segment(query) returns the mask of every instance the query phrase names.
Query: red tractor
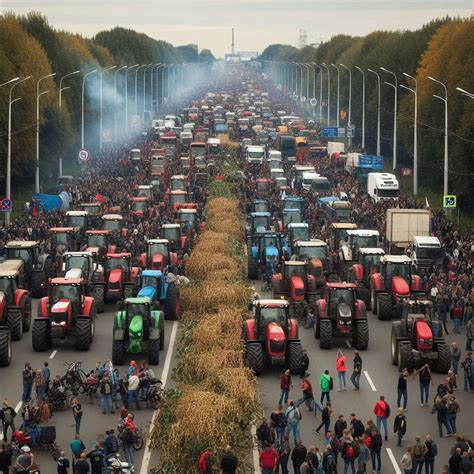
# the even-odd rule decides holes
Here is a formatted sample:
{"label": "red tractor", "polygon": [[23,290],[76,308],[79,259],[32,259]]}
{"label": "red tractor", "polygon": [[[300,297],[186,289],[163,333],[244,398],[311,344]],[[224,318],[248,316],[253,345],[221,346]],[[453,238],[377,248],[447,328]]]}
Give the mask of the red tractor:
{"label": "red tractor", "polygon": [[105,258],[104,265],[104,280],[106,287],[105,298],[111,300],[118,300],[133,297],[136,292],[140,268],[132,266],[132,257],[131,253],[108,253]]}
{"label": "red tractor", "polygon": [[275,273],[272,277],[273,299],[285,298],[289,301],[291,314],[300,317],[304,317],[307,313],[310,302],[315,301],[319,293],[316,283],[316,278],[312,275],[308,273],[308,263],[301,261],[283,261],[280,273]]}
{"label": "red tractor", "polygon": [[142,217],[146,216],[148,218],[152,218],[155,212],[153,206],[150,206],[150,202],[146,198],[142,197],[131,197],[130,200],[130,205],[131,213],[137,216]]}
{"label": "red tractor", "polygon": [[442,329],[440,321],[434,319],[434,311],[431,301],[427,300],[405,300],[402,306],[401,321],[392,321],[391,342],[391,356],[392,362],[401,371],[406,368],[410,371],[419,368],[427,362],[435,370],[440,373],[446,374],[451,367],[451,354],[449,345],[442,336]]}
{"label": "red tractor", "polygon": [[84,250],[93,254],[98,261],[103,261],[107,253],[116,253],[116,246],[111,244],[112,232],[109,230],[87,230],[86,233],[87,242],[86,247]]}
{"label": "red tractor", "polygon": [[160,239],[164,239],[168,240],[171,252],[176,253],[180,259],[184,254],[189,252],[191,244],[190,240],[185,233],[181,225],[177,223],[171,223],[169,224],[162,224],[160,231]]}
{"label": "red tractor", "polygon": [[379,320],[387,320],[393,317],[400,317],[403,301],[413,296],[425,296],[420,276],[412,274],[412,261],[407,255],[385,255],[380,258],[380,272],[373,273],[370,277],[371,307],[373,314],[377,315]]}
{"label": "red tractor", "polygon": [[80,246],[80,229],[77,227],[54,227],[49,229],[51,248],[51,255],[54,263],[55,273],[58,276],[61,272],[62,255],[66,252],[78,251]]}
{"label": "red tractor", "polygon": [[280,299],[275,300],[269,299],[255,300],[251,306],[254,312],[254,317],[243,322],[242,338],[247,366],[259,375],[263,372],[265,365],[282,365],[287,368],[294,374],[298,373],[302,350],[301,342],[299,338],[297,320],[290,317],[288,300]]}
{"label": "red tractor", "polygon": [[324,292],[324,298],[317,301],[315,309],[314,336],[320,340],[320,349],[329,349],[335,337],[351,338],[353,347],[359,350],[366,350],[369,342],[369,331],[366,308],[364,301],[358,300],[356,295],[357,285],[349,283],[327,283]]}
{"label": "red tractor", "polygon": [[169,242],[167,239],[150,239],[147,243],[147,252],[140,255],[140,266],[144,269],[159,270],[163,273],[166,273],[166,268],[172,268],[175,266],[178,259],[177,254],[170,251]]}
{"label": "red tractor", "polygon": [[93,297],[85,296],[84,280],[80,278],[55,278],[50,280],[48,287],[48,296],[41,298],[38,307],[38,317],[33,320],[32,335],[32,342],[33,350],[37,352],[43,352],[52,347],[52,338],[63,338],[71,335],[75,340],[76,350],[83,351],[89,350],[90,345],[94,338],[96,309]]}

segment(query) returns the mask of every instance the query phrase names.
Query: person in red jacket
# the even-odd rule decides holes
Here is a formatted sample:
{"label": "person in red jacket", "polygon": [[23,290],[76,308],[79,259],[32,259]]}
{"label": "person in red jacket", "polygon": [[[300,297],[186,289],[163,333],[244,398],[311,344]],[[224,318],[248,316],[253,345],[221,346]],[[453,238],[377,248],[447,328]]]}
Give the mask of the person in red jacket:
{"label": "person in red jacket", "polygon": [[347,368],[347,360],[345,356],[343,354],[341,349],[338,349],[336,359],[336,370],[337,370],[339,386],[338,391],[345,391],[346,389],[346,385],[345,376]]}
{"label": "person in red jacket", "polygon": [[387,420],[390,415],[390,408],[388,404],[385,400],[385,397],[382,395],[379,400],[374,407],[374,413],[376,416],[376,422],[377,430],[381,435],[380,427],[382,423],[385,431],[385,441],[389,440],[388,439],[388,435]]}
{"label": "person in red jacket", "polygon": [[288,368],[282,375],[280,381],[280,387],[281,391],[279,400],[278,405],[282,405],[283,403],[287,404],[288,402],[289,393],[291,386],[291,376],[290,371]]}
{"label": "person in red jacket", "polygon": [[271,445],[267,443],[265,447],[261,452],[259,458],[259,463],[263,474],[272,474],[276,471],[279,461],[279,456],[277,452]]}

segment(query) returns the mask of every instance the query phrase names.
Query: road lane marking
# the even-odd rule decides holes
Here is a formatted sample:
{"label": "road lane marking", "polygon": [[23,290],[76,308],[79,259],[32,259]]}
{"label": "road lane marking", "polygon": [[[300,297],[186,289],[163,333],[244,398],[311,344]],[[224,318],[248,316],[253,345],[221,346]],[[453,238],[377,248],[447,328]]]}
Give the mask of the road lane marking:
{"label": "road lane marking", "polygon": [[53,359],[55,356],[57,352],[57,350],[54,350],[49,357],[49,359]]}
{"label": "road lane marking", "polygon": [[253,451],[252,455],[254,470],[254,472],[259,472],[260,468],[259,454],[258,443],[256,435],[256,425],[252,424],[251,427],[251,431],[253,446]]}
{"label": "road lane marking", "polygon": [[[171,363],[174,345],[175,343],[178,324],[176,320],[173,325],[168,348],[164,365],[161,377],[162,384],[162,388],[165,388]],[[141,466],[140,474],[147,474],[151,457],[150,441],[149,440],[146,444]],[[150,436],[159,412],[159,408],[154,413],[151,422],[149,432]]]}
{"label": "road lane marking", "polygon": [[349,340],[347,339],[345,339],[345,343],[348,348],[351,348],[351,344]]}
{"label": "road lane marking", "polygon": [[364,374],[372,390],[373,391],[377,391],[377,390],[370,376],[367,371],[364,371]]}
{"label": "road lane marking", "polygon": [[391,448],[386,448],[387,453],[391,461],[394,468],[394,472],[397,474],[401,474],[401,471],[396,460]]}

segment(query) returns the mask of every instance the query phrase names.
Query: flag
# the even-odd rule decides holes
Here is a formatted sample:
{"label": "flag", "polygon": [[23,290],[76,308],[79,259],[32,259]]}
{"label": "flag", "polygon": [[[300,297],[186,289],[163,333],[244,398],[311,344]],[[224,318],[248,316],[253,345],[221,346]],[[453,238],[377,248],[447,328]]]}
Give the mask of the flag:
{"label": "flag", "polygon": [[427,198],[425,195],[425,206],[427,209],[431,207],[430,206]]}
{"label": "flag", "polygon": [[217,177],[216,175],[216,179],[219,181],[223,181],[223,176],[222,175],[218,175]]}
{"label": "flag", "polygon": [[32,214],[32,215],[35,219],[38,215],[38,211],[37,210],[36,203],[33,207]]}
{"label": "flag", "polygon": [[105,198],[100,193],[96,193],[96,198],[95,196],[96,202],[102,203],[105,202]]}

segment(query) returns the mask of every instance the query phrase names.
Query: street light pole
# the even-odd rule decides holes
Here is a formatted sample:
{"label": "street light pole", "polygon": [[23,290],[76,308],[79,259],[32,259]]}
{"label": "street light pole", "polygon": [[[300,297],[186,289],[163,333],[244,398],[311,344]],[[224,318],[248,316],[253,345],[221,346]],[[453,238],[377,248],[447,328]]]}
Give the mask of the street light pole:
{"label": "street light pole", "polygon": [[351,69],[347,66],[341,63],[340,66],[345,68],[348,71],[349,75],[349,87],[348,106],[348,124],[352,126],[351,117],[351,113],[352,93],[352,74]]}
{"label": "street light pole", "polygon": [[52,77],[56,75],[56,73],[52,73],[44,76],[40,78],[37,82],[37,89],[36,112],[36,159],[35,182],[35,189],[36,193],[40,193],[40,144],[39,139],[40,117],[40,112],[39,107],[40,101],[40,97],[45,94],[49,92],[49,90],[40,93],[40,83],[44,80]]}
{"label": "street light pole", "polygon": [[99,140],[99,148],[102,149],[103,136],[103,74],[106,72],[116,68],[116,65],[112,66],[104,69],[100,71],[100,127],[99,131],[100,135]]}
{"label": "street light pole", "polygon": [[160,67],[160,63],[155,63],[151,69],[150,78],[151,93],[150,106],[150,110],[153,110],[153,106],[154,90],[153,71],[156,67],[156,75],[158,75],[159,67]]}
{"label": "street light pole", "polygon": [[118,104],[117,83],[118,73],[122,70],[127,68],[129,66],[125,65],[120,67],[115,71],[114,78],[114,143],[118,142],[117,141],[117,110]]}
{"label": "street light pole", "polygon": [[144,122],[144,115],[146,107],[146,74],[147,70],[151,68],[153,69],[154,65],[155,64],[151,63],[149,65],[145,67],[144,71],[143,82],[143,113],[142,111],[143,120]]}
{"label": "street light pole", "polygon": [[16,77],[12,79],[8,81],[7,81],[4,83],[0,84],[0,87],[2,87],[6,85],[10,84],[20,79],[18,78],[20,77]]}
{"label": "street light pole", "polygon": [[[80,70],[76,70],[75,72],[69,73],[65,75],[60,79],[59,96],[59,109],[61,112],[62,104],[62,92],[65,90],[69,89],[69,87],[64,87],[63,89],[62,84],[63,82],[66,78],[80,73]],[[62,174],[63,173],[60,173],[60,177]]]}
{"label": "street light pole", "polygon": [[85,90],[85,83],[88,76],[97,72],[99,70],[95,69],[83,75],[82,88],[82,107],[81,132],[81,148],[85,148],[85,138],[84,133],[85,129],[84,112]]}
{"label": "street light pole", "polygon": [[140,66],[138,65],[140,64],[135,64],[135,65],[128,67],[125,73],[125,136],[128,137],[129,133],[129,123],[128,104],[128,72],[132,69]]}
{"label": "street light pole", "polygon": [[361,130],[362,140],[362,147],[365,151],[365,95],[366,97],[365,88],[365,74],[363,70],[358,66],[354,67],[361,72],[362,76],[362,126]]}
{"label": "street light pole", "polygon": [[138,73],[140,69],[148,67],[148,65],[142,65],[138,67],[137,68],[135,72],[135,82],[134,86],[135,90],[135,105],[134,114],[135,116],[138,115],[138,90],[137,85]]}
{"label": "street light pole", "polygon": [[340,70],[336,64],[331,63],[331,67],[332,65],[337,71],[337,110],[336,125],[339,129],[340,123]]}
{"label": "street light pole", "polygon": [[448,195],[448,189],[449,185],[448,172],[449,174],[448,167],[449,163],[448,162],[448,96],[447,89],[446,85],[442,82],[428,75],[428,79],[439,84],[443,87],[445,94],[444,98],[438,95],[433,94],[433,98],[434,97],[444,102],[445,108],[445,122],[444,133],[445,137],[444,144],[444,178],[443,191],[444,195]]}
{"label": "street light pole", "polygon": [[378,87],[378,91],[377,112],[377,150],[376,152],[378,156],[381,156],[381,152],[380,133],[380,98],[381,92],[380,75],[372,69],[368,69],[368,73],[369,71],[377,76]]}
{"label": "street light pole", "polygon": [[413,89],[410,88],[401,84],[399,86],[413,93],[415,101],[414,104],[414,133],[413,144],[414,148],[413,157],[414,161],[413,174],[413,190],[415,197],[418,193],[418,158],[417,135],[417,117],[418,113],[417,106],[417,79],[414,77],[404,72],[403,75],[413,80],[415,84],[415,88]]}
{"label": "street light pole", "polygon": [[459,87],[456,87],[456,90],[462,93],[462,95],[471,99],[474,99],[474,93],[471,93]]}
{"label": "street light pole", "polygon": [[389,83],[385,82],[394,88],[394,117],[393,138],[393,170],[395,170],[397,166],[397,108],[398,86],[398,82],[396,74],[394,72],[390,71],[383,67],[380,67],[381,70],[387,73],[392,75],[394,78],[394,84]]}
{"label": "street light pole", "polygon": [[327,125],[329,128],[330,124],[330,70],[328,66],[324,63],[322,63],[322,66],[326,68],[328,76],[327,81]]}

